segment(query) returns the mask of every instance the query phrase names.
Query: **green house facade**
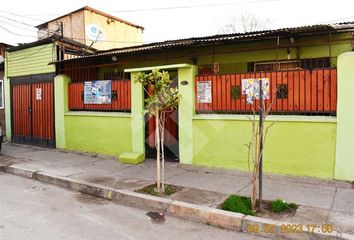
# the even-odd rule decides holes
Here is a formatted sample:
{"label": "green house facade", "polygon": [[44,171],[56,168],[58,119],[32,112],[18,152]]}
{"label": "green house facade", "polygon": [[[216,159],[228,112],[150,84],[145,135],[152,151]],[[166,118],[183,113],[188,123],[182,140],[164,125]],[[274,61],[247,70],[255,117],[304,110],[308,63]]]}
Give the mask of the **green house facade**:
{"label": "green house facade", "polygon": [[[230,88],[240,86],[233,85],[232,79],[270,76],[270,81],[281,72],[274,84],[285,86],[286,97],[277,97],[277,110],[268,115],[266,127],[275,122],[269,131],[266,142],[264,157],[264,170],[273,173],[354,181],[354,98],[352,93],[354,85],[353,23],[342,24],[323,25],[239,34],[219,35],[208,37],[168,41],[125,48],[100,51],[75,58],[59,60],[45,67],[55,68],[56,76],[54,81],[55,139],[57,148],[86,151],[114,155],[128,161],[137,162],[149,156],[148,145],[151,141],[149,120],[143,113],[145,96],[143,86],[134,80],[139,72],[148,72],[153,69],[168,70],[177,80],[177,85],[182,97],[176,120],[177,131],[173,130],[173,136],[178,136],[178,161],[182,164],[191,164],[248,171],[248,149],[244,146],[250,141],[251,125],[248,119],[250,111],[234,111],[237,102],[230,93]],[[81,99],[82,90],[75,90],[86,82],[95,80],[129,81],[129,88],[117,90],[117,102],[129,95],[130,110],[109,110],[94,106],[86,106]],[[213,82],[211,93],[212,98],[209,111],[201,111],[198,95],[198,81],[208,81]],[[309,110],[311,103],[321,107],[321,111]],[[303,109],[301,109],[301,99],[304,99]],[[220,104],[213,105],[213,101],[220,101]],[[8,72],[15,71],[9,67]],[[6,93],[10,95],[9,86]]]}

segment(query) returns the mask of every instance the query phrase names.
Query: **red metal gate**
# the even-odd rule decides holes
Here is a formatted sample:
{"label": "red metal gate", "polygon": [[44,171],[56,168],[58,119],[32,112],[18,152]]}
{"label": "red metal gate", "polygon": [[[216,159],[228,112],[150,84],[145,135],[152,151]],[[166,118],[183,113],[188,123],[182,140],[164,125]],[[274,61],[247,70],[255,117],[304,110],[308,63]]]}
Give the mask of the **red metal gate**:
{"label": "red metal gate", "polygon": [[49,80],[54,79],[47,74],[45,80],[43,77],[38,79],[36,76],[23,77],[19,78],[11,79],[12,115],[12,142],[35,145],[50,147],[55,147],[54,118],[54,85],[52,81]]}
{"label": "red metal gate", "polygon": [[[178,158],[179,154],[178,141],[178,109],[173,110],[175,111],[170,112],[166,112],[165,132],[164,141],[164,145],[166,156],[173,159]],[[150,117],[147,124],[146,123],[147,129],[147,137],[146,141],[147,143],[147,156],[156,156],[155,141],[155,117]]]}
{"label": "red metal gate", "polygon": [[[179,145],[178,122],[178,109],[176,109],[171,112],[166,112],[165,132],[164,141],[164,149],[167,160],[178,160],[179,156]],[[148,157],[152,157],[156,156],[155,139],[155,117],[147,117],[146,122],[146,154]],[[178,86],[178,81],[177,72],[171,71],[169,72],[172,81],[171,86],[174,87]],[[149,88],[148,91],[151,92],[151,88]]]}

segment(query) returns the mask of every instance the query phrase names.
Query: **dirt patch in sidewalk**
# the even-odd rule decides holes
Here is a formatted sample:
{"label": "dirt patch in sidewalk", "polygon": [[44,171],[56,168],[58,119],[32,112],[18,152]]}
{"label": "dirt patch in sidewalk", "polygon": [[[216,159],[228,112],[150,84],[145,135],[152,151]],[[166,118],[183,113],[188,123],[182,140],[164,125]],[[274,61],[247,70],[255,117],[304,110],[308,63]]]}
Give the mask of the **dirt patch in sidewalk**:
{"label": "dirt patch in sidewalk", "polygon": [[192,188],[187,188],[187,187],[182,190],[176,193],[171,196],[171,199],[176,200],[183,201],[194,204],[197,204],[209,207],[217,208],[220,203],[224,201],[228,196],[227,194],[224,194],[216,192],[203,190]]}
{"label": "dirt patch in sidewalk", "polygon": [[165,197],[167,198],[176,193],[181,191],[183,188],[183,187],[167,184],[165,186],[165,191],[160,193],[157,192],[156,188],[156,184],[152,184],[136,190],[135,191],[137,192],[151,195],[161,197]]}

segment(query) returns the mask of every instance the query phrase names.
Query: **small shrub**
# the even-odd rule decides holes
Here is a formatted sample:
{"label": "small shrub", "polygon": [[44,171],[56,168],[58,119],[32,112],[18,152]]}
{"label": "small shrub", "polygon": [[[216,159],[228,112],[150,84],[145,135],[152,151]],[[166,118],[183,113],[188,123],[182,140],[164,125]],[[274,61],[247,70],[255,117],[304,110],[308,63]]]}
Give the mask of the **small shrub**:
{"label": "small shrub", "polygon": [[175,193],[177,191],[174,189],[169,185],[165,185],[165,189],[164,194],[167,196],[169,196]]}
{"label": "small shrub", "polygon": [[289,203],[289,207],[293,209],[297,209],[298,205],[297,205],[294,203]]}
{"label": "small shrub", "polygon": [[231,195],[230,197],[226,199],[222,205],[222,209],[224,210],[241,213],[247,215],[254,215],[254,212],[252,212],[251,201],[252,200],[248,197],[245,197],[237,195]]}
{"label": "small shrub", "polygon": [[287,203],[286,201],[279,199],[278,199],[271,202],[270,207],[272,212],[279,213],[288,210],[289,208],[296,209],[297,207],[297,205],[293,203]]}

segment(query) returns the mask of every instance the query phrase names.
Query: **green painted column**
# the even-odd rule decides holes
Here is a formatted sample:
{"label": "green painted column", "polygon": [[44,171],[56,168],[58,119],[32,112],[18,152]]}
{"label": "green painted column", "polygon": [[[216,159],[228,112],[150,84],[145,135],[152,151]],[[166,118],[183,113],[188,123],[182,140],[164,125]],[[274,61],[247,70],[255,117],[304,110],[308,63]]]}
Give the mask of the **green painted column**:
{"label": "green painted column", "polygon": [[[4,81],[3,85],[4,84],[5,110],[5,115],[6,133],[6,139],[9,141],[11,141],[12,132],[11,131],[11,113],[10,90],[11,92],[10,85],[10,79],[8,79],[6,73],[8,71],[5,71]],[[6,65],[5,67],[6,70]],[[6,62],[4,63],[6,64]]]}
{"label": "green painted column", "polygon": [[[145,154],[145,118],[143,113],[144,107],[144,93],[143,86],[139,83],[135,83],[136,76],[139,72],[148,71],[155,69],[163,70],[178,69],[179,90],[182,95],[182,99],[179,108],[179,141],[180,161],[181,163],[192,164],[193,148],[192,120],[195,112],[194,103],[194,77],[196,73],[196,67],[188,64],[175,64],[171,65],[154,66],[130,69],[126,69],[125,72],[131,72],[131,107],[132,129],[132,153]],[[181,81],[188,81],[188,85],[182,85]],[[127,159],[132,158],[127,152]],[[124,156],[119,156],[119,158],[126,157]]]}
{"label": "green painted column", "polygon": [[[194,79],[196,74],[197,70],[196,66],[192,65],[188,65],[178,69],[178,84],[179,92],[183,95],[179,107],[179,144],[180,162],[184,164],[193,164],[193,117],[195,113]],[[189,83],[186,85],[180,83],[186,81]]]}
{"label": "green painted column", "polygon": [[144,108],[144,96],[143,87],[141,83],[136,83],[135,80],[137,76],[138,72],[131,72],[131,113],[132,125],[131,123],[132,129],[132,151],[135,153],[143,153],[145,156],[145,123],[144,125],[145,120],[143,112]]}
{"label": "green painted column", "polygon": [[338,76],[338,85],[337,90],[338,94],[337,101],[337,133],[336,156],[335,175],[335,179],[354,181],[354,52],[347,52],[338,56],[338,62],[337,66]]}
{"label": "green painted column", "polygon": [[54,82],[54,88],[55,116],[55,127],[56,143],[56,147],[59,148],[65,148],[66,146],[65,133],[65,113],[69,111],[68,104],[68,85],[71,81],[70,77],[66,75],[59,75],[55,77]]}

